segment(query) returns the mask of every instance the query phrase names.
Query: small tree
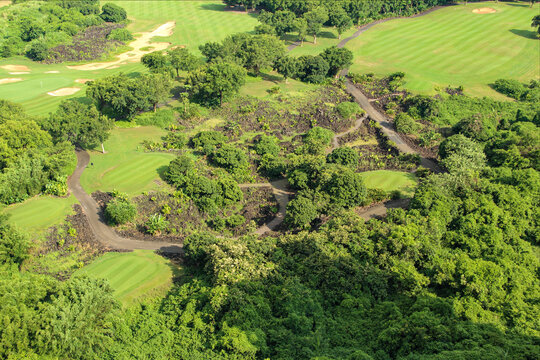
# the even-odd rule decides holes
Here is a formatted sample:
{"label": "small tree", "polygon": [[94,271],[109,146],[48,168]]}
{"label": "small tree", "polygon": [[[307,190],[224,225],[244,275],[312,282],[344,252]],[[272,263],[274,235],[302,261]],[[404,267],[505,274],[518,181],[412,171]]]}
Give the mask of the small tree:
{"label": "small tree", "polygon": [[176,48],[168,52],[168,54],[171,66],[176,70],[177,78],[179,75],[179,70],[186,71],[192,71],[196,69],[201,63],[198,57],[190,53],[188,49],[184,48]]}
{"label": "small tree", "polygon": [[168,59],[161,51],[156,51],[143,55],[141,59],[141,63],[148,68],[153,73],[161,72],[165,70],[169,64]]}
{"label": "small tree", "polygon": [[301,46],[302,46],[308,31],[308,27],[307,20],[303,18],[296,18],[294,22],[294,29],[297,33],[298,34],[298,38],[301,42]]}
{"label": "small tree", "polygon": [[298,71],[298,62],[296,58],[288,56],[284,56],[276,60],[274,67],[280,75],[281,74],[284,78],[287,84],[289,78],[293,78],[297,75]]}
{"label": "small tree", "polygon": [[190,91],[192,95],[198,98],[201,101],[212,103],[218,99],[220,107],[224,100],[238,92],[241,86],[245,83],[246,71],[241,67],[235,64],[226,62],[221,63],[212,63],[189,74],[187,82],[191,87]]}
{"label": "small tree", "polygon": [[125,10],[121,7],[117,5],[110,3],[105,3],[102,8],[102,12],[100,16],[104,21],[116,23],[121,22],[127,19],[127,14]]}
{"label": "small tree", "polygon": [[313,201],[305,197],[301,196],[297,196],[287,204],[286,216],[285,220],[288,225],[294,228],[308,228],[313,221],[317,218],[318,214],[317,208]]}
{"label": "small tree", "polygon": [[328,76],[339,76],[340,71],[351,65],[352,65],[353,54],[351,50],[344,48],[338,48],[335,46],[326,49],[320,56],[327,61],[329,66]]}
{"label": "small tree", "polygon": [[304,14],[304,18],[306,19],[307,23],[307,29],[308,33],[312,35],[314,39],[314,44],[316,44],[317,36],[320,32],[324,23],[328,20],[328,12],[326,8],[322,6],[320,6]]}
{"label": "small tree", "polygon": [[357,151],[349,147],[340,147],[333,150],[327,157],[327,161],[330,163],[334,163],[346,166],[352,169],[356,169],[358,165],[359,159],[359,155]]}
{"label": "small tree", "polygon": [[394,121],[395,127],[398,132],[404,134],[413,134],[417,132],[420,127],[420,126],[411,116],[406,113],[399,113],[396,117]]}
{"label": "small tree", "polygon": [[341,39],[341,34],[349,29],[354,25],[352,20],[341,6],[337,6],[330,11],[329,18],[330,24],[335,27],[338,32],[338,38]]}

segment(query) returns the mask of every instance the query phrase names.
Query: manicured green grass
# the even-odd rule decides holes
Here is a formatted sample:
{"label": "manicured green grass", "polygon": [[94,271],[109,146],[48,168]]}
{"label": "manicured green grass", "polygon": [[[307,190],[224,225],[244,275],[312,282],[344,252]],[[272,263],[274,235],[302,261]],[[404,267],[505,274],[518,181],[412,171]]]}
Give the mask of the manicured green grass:
{"label": "manicured green grass", "polygon": [[162,257],[150,251],[141,250],[137,250],[129,253],[107,253],[97,259],[92,263],[78,271],[76,275],[86,275],[97,278],[102,278],[107,279],[114,290],[114,294],[123,304],[128,305],[152,297],[162,296],[168,289],[172,283],[172,276],[180,274],[181,269]]}
{"label": "manicured green grass", "polygon": [[158,187],[158,180],[168,164],[175,156],[171,154],[156,152],[145,152],[141,145],[142,140],[149,140],[158,141],[166,132],[155,127],[137,127],[135,128],[118,128],[113,130],[110,137],[105,143],[105,155],[98,151],[91,151],[91,163],[81,177],[81,183],[84,189],[90,193],[97,190],[106,191],[118,190],[132,195],[136,195],[148,190]]}
{"label": "manicured green grass", "polygon": [[258,23],[254,14],[239,13],[230,11],[225,11],[226,7],[221,1],[112,1],[126,9],[129,18],[134,20],[127,28],[135,32],[154,30],[158,26],[169,21],[176,21],[176,26],[172,36],[155,38],[155,41],[165,41],[170,42],[174,45],[184,45],[194,52],[199,53],[198,46],[210,41],[220,41],[228,35],[236,33],[251,31]]}
{"label": "manicured green grass", "polygon": [[[326,27],[319,35],[317,38],[317,42],[315,45],[313,42],[313,37],[308,35],[302,46],[298,46],[291,50],[290,54],[294,56],[309,55],[317,55],[322,52],[329,47],[338,45],[340,41],[352,35],[357,29],[354,27],[350,29],[342,35],[341,39],[339,39],[337,31],[333,28]],[[286,37],[286,44],[289,45],[293,43],[297,40],[297,36],[294,34],[288,34]]]}
{"label": "manicured green grass", "polygon": [[31,234],[38,233],[52,226],[62,222],[66,216],[72,214],[72,205],[76,203],[76,199],[72,196],[64,198],[49,196],[37,196],[22,203],[10,205],[3,209],[3,212],[10,215],[9,222],[15,225],[21,230]]}
{"label": "manicured green grass", "polygon": [[273,96],[267,91],[277,86],[280,90],[278,94],[297,95],[317,87],[317,85],[305,83],[292,79],[288,79],[288,83],[285,83],[283,77],[276,72],[271,72],[266,74],[262,74],[258,77],[253,77],[249,76],[246,81],[246,83],[240,90],[240,95],[249,95],[261,98],[269,98]]}
{"label": "manicured green grass", "polygon": [[361,173],[367,188],[378,188],[388,192],[399,190],[404,196],[412,196],[417,183],[417,179],[415,175],[410,173],[404,172],[384,170],[378,170],[376,171],[370,171]]}
{"label": "manicured green grass", "polygon": [[[74,82],[77,79],[96,79],[122,72],[126,73],[147,71],[140,63],[133,63],[127,64],[115,69],[90,71],[68,69],[65,64],[54,64],[48,65],[34,62],[24,57],[19,56],[0,60],[0,67],[6,65],[22,65],[27,66],[30,70],[28,74],[8,74],[13,71],[0,68],[0,79],[5,78],[21,78],[22,81],[6,84],[0,84],[0,99],[5,99],[22,104],[28,113],[34,115],[44,115],[54,111],[62,100],[72,98],[80,98],[85,97],[85,93],[86,85]],[[46,93],[65,87],[77,87],[82,89],[73,95],[63,96],[51,96]],[[51,71],[58,71],[58,73],[45,73]]]}
{"label": "manicured green grass", "polygon": [[[435,87],[457,86],[463,85],[468,94],[476,96],[498,96],[488,85],[498,78],[513,78],[526,82],[540,76],[539,55],[539,40],[535,38],[534,29],[530,27],[531,19],[540,12],[539,3],[531,8],[526,3],[514,4],[486,2],[448,7],[419,18],[394,20],[375,26],[347,44],[355,55],[355,64],[350,68],[353,72],[385,74],[401,70],[406,73],[406,88],[420,93],[433,93]],[[487,14],[476,14],[471,11],[483,7],[490,7],[496,9],[497,13]]]}

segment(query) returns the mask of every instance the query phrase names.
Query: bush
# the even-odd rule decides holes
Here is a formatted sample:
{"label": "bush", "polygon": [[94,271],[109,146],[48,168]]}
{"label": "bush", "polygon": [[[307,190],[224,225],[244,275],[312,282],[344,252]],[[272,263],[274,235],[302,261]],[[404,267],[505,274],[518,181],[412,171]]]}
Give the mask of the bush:
{"label": "bush", "polygon": [[149,234],[158,236],[169,227],[169,222],[162,215],[158,214],[153,214],[155,215],[151,215],[145,224],[146,230]]}
{"label": "bush", "polygon": [[134,38],[131,32],[128,30],[124,28],[119,28],[117,29],[113,29],[107,37],[108,39],[112,40],[116,40],[124,42],[127,42],[133,40]]}
{"label": "bush", "polygon": [[396,130],[400,133],[407,134],[414,134],[419,130],[420,126],[411,116],[406,113],[399,113],[396,117],[394,121]]}
{"label": "bush", "polygon": [[212,160],[215,164],[228,170],[234,172],[239,169],[248,167],[249,163],[246,155],[244,151],[233,146],[227,144],[222,146],[221,148],[215,150],[212,155]]}
{"label": "bush", "polygon": [[225,135],[220,132],[216,131],[202,131],[197,134],[191,139],[191,143],[194,149],[202,152],[207,155],[211,154],[217,147],[221,146],[229,140]]}
{"label": "bush", "polygon": [[336,108],[338,112],[343,118],[348,119],[358,114],[363,114],[364,112],[362,108],[355,102],[343,102],[339,104],[338,104]]}
{"label": "bush", "polygon": [[137,211],[136,206],[129,201],[125,199],[119,198],[115,198],[109,202],[105,210],[105,214],[110,223],[117,225],[124,224],[131,221],[136,217]]}
{"label": "bush", "polygon": [[245,220],[244,216],[237,214],[235,215],[233,215],[227,218],[226,221],[227,226],[231,228],[235,228],[241,225],[245,222]]}
{"label": "bush", "polygon": [[332,153],[327,156],[327,161],[330,163],[334,163],[346,166],[353,169],[357,169],[359,159],[359,155],[357,151],[349,147],[341,147],[333,150]]}
{"label": "bush", "polygon": [[181,149],[186,146],[188,139],[187,141],[187,137],[184,133],[178,132],[170,132],[164,137],[165,147],[168,149]]}
{"label": "bush", "polygon": [[292,200],[291,200],[287,206],[286,215],[286,223],[290,226],[294,228],[305,228],[309,227],[312,222],[316,219],[318,215],[318,211],[316,206],[313,201],[305,197],[299,195]]}
{"label": "bush", "polygon": [[40,42],[33,42],[26,54],[29,58],[35,61],[42,61],[48,58],[48,49],[46,45],[44,43]]}
{"label": "bush", "polygon": [[262,156],[259,162],[259,166],[258,170],[263,172],[266,176],[271,177],[277,177],[281,176],[286,169],[286,162],[284,158],[279,156],[275,156],[270,154],[266,154]]}
{"label": "bush", "polygon": [[360,174],[356,173],[349,169],[341,167],[331,168],[328,175],[324,176],[326,179],[323,188],[335,205],[339,207],[349,208],[360,205],[364,202],[367,196],[367,191]]}
{"label": "bush", "polygon": [[123,21],[127,19],[127,14],[125,10],[121,7],[117,5],[109,3],[105,3],[102,8],[102,12],[100,16],[104,21],[117,23]]}
{"label": "bush", "polygon": [[497,91],[512,98],[516,99],[520,99],[522,95],[526,90],[525,86],[517,80],[507,79],[497,79],[493,85],[493,88]]}
{"label": "bush", "polygon": [[330,130],[324,128],[318,127],[314,127],[307,132],[304,138],[304,145],[303,152],[311,154],[318,154],[324,151],[330,144],[335,134]]}
{"label": "bush", "polygon": [[280,153],[280,148],[278,144],[278,139],[273,136],[262,135],[261,137],[255,146],[255,151],[257,154],[262,156],[267,154],[276,156]]}

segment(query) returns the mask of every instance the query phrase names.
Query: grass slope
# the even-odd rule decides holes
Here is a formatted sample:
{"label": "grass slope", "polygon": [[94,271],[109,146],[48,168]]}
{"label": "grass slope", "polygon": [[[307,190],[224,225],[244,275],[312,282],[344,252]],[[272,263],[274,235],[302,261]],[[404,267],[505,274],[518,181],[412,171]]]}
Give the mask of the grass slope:
{"label": "grass slope", "polygon": [[170,42],[174,45],[182,45],[199,54],[198,46],[210,41],[219,41],[230,34],[251,31],[258,23],[255,15],[241,12],[226,11],[226,6],[220,1],[127,1],[111,1],[125,8],[130,19],[134,20],[127,28],[134,32],[148,31],[168,21],[176,21],[176,26],[172,36],[155,38],[155,41],[165,41]]}
{"label": "grass slope", "polygon": [[370,171],[361,173],[361,175],[367,188],[378,188],[388,192],[399,190],[404,195],[408,197],[412,196],[414,194],[414,190],[417,184],[417,179],[415,175],[410,173],[404,172],[384,170],[378,170],[376,171]]}
{"label": "grass slope", "polygon": [[[530,26],[531,19],[540,12],[539,3],[531,9],[527,3],[515,4],[484,2],[449,7],[419,18],[394,20],[378,25],[362,34],[347,45],[355,54],[355,64],[351,67],[352,71],[385,74],[401,70],[407,74],[405,87],[411,90],[424,93],[432,93],[435,86],[447,87],[463,85],[468,94],[478,96],[497,96],[496,92],[489,88],[488,84],[499,78],[514,78],[525,82],[540,76],[539,55],[539,42]],[[496,14],[476,14],[471,11],[483,7],[490,7],[496,9]]]}
{"label": "grass slope", "polygon": [[91,163],[81,177],[81,183],[84,189],[90,193],[97,190],[108,191],[115,189],[133,195],[140,194],[144,191],[155,188],[159,185],[154,181],[160,179],[160,173],[164,171],[168,164],[175,156],[170,154],[155,152],[145,152],[140,145],[143,140],[158,140],[164,135],[164,131],[155,127],[136,127],[138,128],[114,129],[105,144],[106,154],[96,151],[91,152]]}
{"label": "grass slope", "polygon": [[171,284],[173,275],[179,275],[180,269],[162,257],[157,255],[151,251],[137,250],[129,253],[107,253],[102,256],[92,263],[78,271],[75,275],[80,275],[84,274],[93,277],[107,279],[114,290],[114,294],[123,304],[130,304],[141,300],[145,298],[163,295],[167,290]]}
{"label": "grass slope", "polygon": [[72,205],[76,203],[76,199],[72,196],[64,198],[49,196],[37,196],[22,203],[10,205],[5,208],[2,212],[9,215],[9,222],[15,225],[20,229],[28,233],[35,233],[40,232],[52,226],[60,223],[64,220],[65,216],[72,214]]}

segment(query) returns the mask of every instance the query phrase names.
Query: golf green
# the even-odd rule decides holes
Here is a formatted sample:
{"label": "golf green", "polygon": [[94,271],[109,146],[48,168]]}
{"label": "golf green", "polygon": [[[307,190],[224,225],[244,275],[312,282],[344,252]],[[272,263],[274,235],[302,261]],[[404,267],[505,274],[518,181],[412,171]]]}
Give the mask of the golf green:
{"label": "golf green", "polygon": [[[499,78],[511,78],[527,82],[540,76],[539,56],[540,50],[540,43],[531,24],[532,18],[540,12],[540,3],[531,8],[525,3],[511,3],[482,2],[447,7],[418,18],[392,20],[375,26],[348,43],[347,47],[354,52],[355,58],[351,70],[362,73],[373,72],[377,74],[386,74],[397,71],[406,72],[406,88],[420,93],[433,93],[436,87],[456,86],[463,85],[467,94],[478,96],[495,96],[502,97],[489,87],[490,83]],[[472,13],[475,8],[491,7],[497,12],[488,14]]]}
{"label": "golf green", "polygon": [[129,253],[107,253],[102,256],[87,266],[79,270],[75,275],[80,275],[84,274],[91,277],[107,279],[114,291],[114,295],[124,304],[130,304],[149,297],[158,296],[162,295],[169,287],[172,283],[172,277],[179,274],[181,269],[173,264],[168,260],[150,251],[141,250],[137,250]]}
{"label": "golf green", "polygon": [[414,194],[414,190],[417,184],[417,179],[415,175],[411,173],[397,171],[383,170],[378,170],[374,171],[362,172],[361,175],[367,188],[377,188],[389,192],[399,190],[404,196],[411,196]]}

